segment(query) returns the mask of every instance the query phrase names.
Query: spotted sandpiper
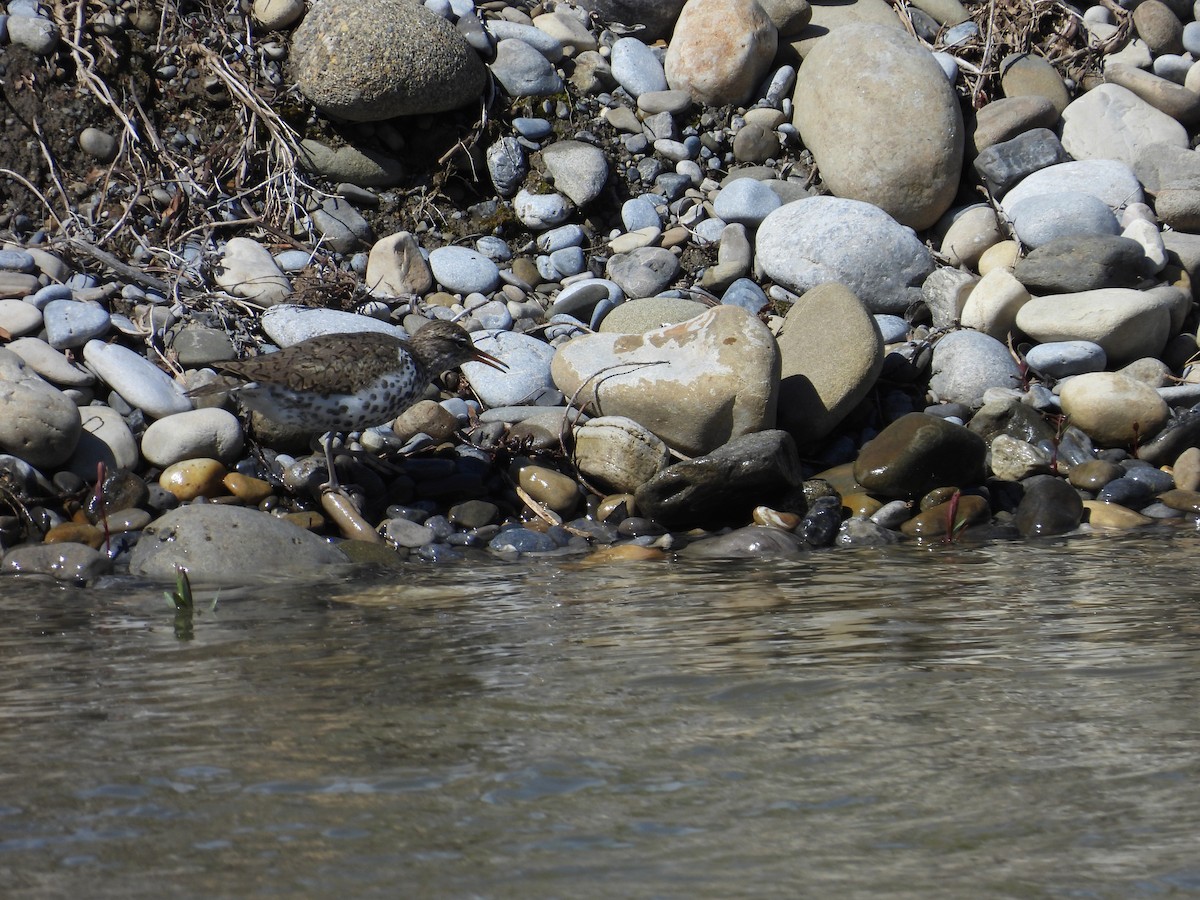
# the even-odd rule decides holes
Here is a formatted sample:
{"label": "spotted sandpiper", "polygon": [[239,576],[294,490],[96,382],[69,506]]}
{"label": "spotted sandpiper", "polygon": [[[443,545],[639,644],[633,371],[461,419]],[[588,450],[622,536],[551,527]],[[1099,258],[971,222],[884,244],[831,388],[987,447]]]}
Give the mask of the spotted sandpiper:
{"label": "spotted sandpiper", "polygon": [[193,398],[231,392],[249,408],[275,421],[298,428],[326,432],[324,444],[330,490],[339,487],[331,451],[334,433],[357,430],[386,422],[410,407],[435,376],[471,360],[502,370],[507,367],[501,361],[474,346],[467,331],[457,324],[437,319],[417,330],[408,341],[383,333],[330,334],[314,337],[278,351],[237,362],[216,364],[218,370],[237,379],[238,384],[215,382],[188,392]]}

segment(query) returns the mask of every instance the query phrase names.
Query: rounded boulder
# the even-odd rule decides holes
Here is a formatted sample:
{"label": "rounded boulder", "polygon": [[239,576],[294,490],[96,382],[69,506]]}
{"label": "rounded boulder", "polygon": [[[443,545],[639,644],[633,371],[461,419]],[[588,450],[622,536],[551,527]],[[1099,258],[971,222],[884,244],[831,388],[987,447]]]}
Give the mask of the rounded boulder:
{"label": "rounded boulder", "polygon": [[800,67],[795,88],[793,121],[815,159],[826,184],[834,195],[874,203],[903,224],[919,230],[933,225],[950,206],[959,186],[964,152],[964,127],[958,99],[933,55],[904,31],[872,24],[859,24],[839,28],[836,39],[819,39]]}

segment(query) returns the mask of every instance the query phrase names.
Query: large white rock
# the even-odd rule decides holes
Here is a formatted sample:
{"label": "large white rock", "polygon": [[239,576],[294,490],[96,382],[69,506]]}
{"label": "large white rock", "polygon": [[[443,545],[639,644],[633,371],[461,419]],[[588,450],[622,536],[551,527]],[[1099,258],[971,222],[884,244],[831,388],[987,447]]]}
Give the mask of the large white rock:
{"label": "large white rock", "polygon": [[873,387],[882,369],[884,357],[882,337],[876,320],[850,289],[839,283],[826,283],[810,291],[788,311],[778,341],[781,358],[781,376],[778,413],[779,427],[790,432],[799,445],[809,445],[827,436]]}
{"label": "large white rock", "polygon": [[826,282],[842,282],[874,313],[902,313],[913,301],[922,299],[920,286],[935,266],[929,251],[910,228],[902,225],[878,207],[857,200],[820,196],[797,200],[779,207],[764,219],[756,234],[756,265],[772,279],[798,294]]}
{"label": "large white rock", "polygon": [[1081,429],[1102,446],[1125,446],[1144,441],[1159,431],[1166,422],[1169,415],[1169,407],[1154,389],[1144,383],[1116,372],[1096,372],[1074,376],[1063,384],[1060,391],[1060,400],[1063,412],[1070,417],[1071,424]]}
{"label": "large white rock", "polygon": [[794,123],[813,155],[825,183],[836,196],[861,200],[879,206],[900,222],[919,230],[932,226],[950,206],[958,189],[963,161],[964,129],[958,98],[933,55],[908,34],[886,26],[863,24],[844,27],[828,40],[818,41],[799,69],[794,96]]}
{"label": "large white rock", "polygon": [[1025,333],[1039,342],[1082,340],[1094,342],[1102,347],[1111,363],[1119,366],[1147,356],[1158,357],[1171,333],[1172,325],[1173,299],[1164,292],[1119,288],[1105,288],[1095,290],[1033,298],[1022,306],[1016,315],[1016,324]]}
{"label": "large white rock", "polygon": [[767,72],[775,56],[778,36],[776,27],[756,0],[689,0],[679,17],[665,58],[665,73],[670,88],[688,92],[696,103],[716,106],[747,103]]}
{"label": "large white rock", "polygon": [[267,249],[249,238],[236,237],[230,239],[225,245],[220,262],[214,268],[214,278],[217,284],[234,296],[242,297],[265,306],[270,306],[284,301],[291,292],[291,284]]}
{"label": "large white rock", "polygon": [[142,453],[145,459],[152,464],[163,468],[187,459],[200,458],[213,458],[227,463],[235,461],[241,452],[243,444],[242,428],[236,416],[223,409],[213,407],[187,411],[168,416],[151,423],[142,437]]}
{"label": "large white rock", "polygon": [[433,276],[414,236],[405,230],[380,239],[371,248],[368,257],[365,279],[367,289],[373,296],[396,297],[426,294],[433,286]]}
{"label": "large white rock", "polygon": [[82,432],[75,450],[65,466],[67,470],[86,480],[96,480],[98,465],[102,461],[110,472],[122,469],[133,470],[140,460],[137,441],[120,413],[108,406],[87,406],[80,410]]}
{"label": "large white rock", "polygon": [[779,353],[774,337],[763,323],[740,307],[718,306],[682,323],[637,334],[597,333],[576,338],[558,348],[550,370],[556,386],[568,397],[598,415],[628,417],[644,426],[674,449],[690,456],[704,454],[739,436],[774,427],[780,370]]}
{"label": "large white rock", "polygon": [[1119,160],[1132,168],[1142,150],[1153,144],[1164,143],[1187,149],[1189,145],[1187,130],[1183,125],[1125,88],[1115,84],[1102,84],[1071,102],[1062,113],[1061,141],[1065,149],[1078,160],[1097,159]]}

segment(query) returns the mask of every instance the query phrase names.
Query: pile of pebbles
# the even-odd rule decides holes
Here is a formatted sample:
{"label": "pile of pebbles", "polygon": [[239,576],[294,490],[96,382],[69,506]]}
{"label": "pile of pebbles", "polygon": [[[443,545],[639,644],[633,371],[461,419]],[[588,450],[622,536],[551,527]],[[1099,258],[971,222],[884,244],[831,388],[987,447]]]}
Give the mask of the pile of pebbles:
{"label": "pile of pebbles", "polygon": [[[101,279],[42,232],[0,249],[0,570],[82,581],[110,571],[168,579],[181,564],[200,580],[238,579],[348,562],[587,553],[596,561],[788,555],[822,547],[1037,536],[1196,522],[1200,512],[1200,379],[1193,283],[1200,269],[1200,164],[1192,145],[1200,111],[1200,28],[1190,4],[1144,0],[1133,9],[1061,7],[1103,67],[1078,79],[1030,52],[1000,61],[1001,97],[981,106],[963,55],[988,37],[958,0],[920,0],[898,12],[882,0],[517,3],[440,0],[388,2],[257,0],[249,14],[276,67],[322,115],[340,123],[346,146],[308,137],[299,144],[308,179],[338,186],[311,206],[312,239],[360,289],[353,312],[295,303],[296,283],[314,257],[249,232],[194,248],[186,263],[220,289],[199,300],[148,287],[144,278]],[[344,438],[337,465],[363,517],[341,518],[320,500],[325,466],[313,438],[186,391],[214,378],[212,366],[244,354],[250,332],[259,353],[322,333],[410,332],[437,318],[460,321],[507,372],[469,363],[394,421]],[[490,125],[473,151],[483,201],[453,213],[458,236],[438,212],[412,230],[376,236],[369,215],[413,176],[401,158],[408,128],[491,100]],[[0,39],[51,55],[58,32],[37,2],[12,0]],[[112,136],[91,128],[79,141],[99,161],[112,152]],[[105,27],[136,27],[122,12]]]}

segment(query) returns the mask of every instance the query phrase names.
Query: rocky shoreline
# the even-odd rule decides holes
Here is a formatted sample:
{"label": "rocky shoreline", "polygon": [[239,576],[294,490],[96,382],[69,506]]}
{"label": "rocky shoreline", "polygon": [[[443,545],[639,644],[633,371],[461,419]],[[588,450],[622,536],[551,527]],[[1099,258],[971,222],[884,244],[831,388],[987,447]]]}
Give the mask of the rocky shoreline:
{"label": "rocky shoreline", "polygon": [[[334,564],[567,554],[598,562],[791,555],[821,548],[1004,539],[1196,523],[1200,512],[1200,375],[1193,284],[1200,268],[1200,168],[1192,146],[1200,113],[1200,23],[1180,0],[1017,11],[930,0],[894,8],[881,0],[829,5],[798,0],[350,3],[261,0],[228,19],[129,1],[102,15],[12,0],[0,20],[6,92],[18,131],[0,192],[0,571],[83,581],[111,572],[166,580],[181,566],[201,582],[309,572]],[[327,333],[411,333],[433,318],[459,321],[508,371],[467,363],[394,421],[345,437],[337,467],[349,497],[328,496],[318,437],[186,392],[214,380],[213,365]]]}

